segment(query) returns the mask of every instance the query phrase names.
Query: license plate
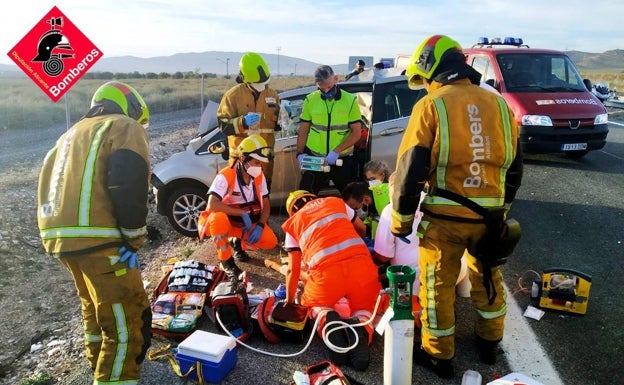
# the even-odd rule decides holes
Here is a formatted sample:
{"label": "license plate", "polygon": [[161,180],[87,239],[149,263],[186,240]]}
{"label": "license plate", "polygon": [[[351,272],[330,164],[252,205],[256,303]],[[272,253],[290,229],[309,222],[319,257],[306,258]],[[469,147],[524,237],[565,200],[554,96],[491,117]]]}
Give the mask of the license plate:
{"label": "license plate", "polygon": [[587,143],[574,143],[570,144],[563,144],[562,147],[562,151],[571,151],[586,150],[587,148]]}

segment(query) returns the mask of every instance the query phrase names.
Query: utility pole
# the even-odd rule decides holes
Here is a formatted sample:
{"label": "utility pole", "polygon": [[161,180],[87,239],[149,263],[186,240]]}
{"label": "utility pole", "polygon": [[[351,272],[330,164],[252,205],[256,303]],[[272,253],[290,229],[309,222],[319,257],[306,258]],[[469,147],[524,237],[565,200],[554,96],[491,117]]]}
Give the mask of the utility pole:
{"label": "utility pole", "polygon": [[280,73],[280,56],[281,46],[279,46],[276,48],[277,52],[277,77],[279,77]]}
{"label": "utility pole", "polygon": [[298,75],[297,74],[297,63],[295,63],[294,66],[294,76]]}
{"label": "utility pole", "polygon": [[225,59],[225,61],[219,58],[216,58],[216,60],[221,62],[225,64],[226,66],[226,78],[229,78],[229,63],[230,59],[228,58]]}

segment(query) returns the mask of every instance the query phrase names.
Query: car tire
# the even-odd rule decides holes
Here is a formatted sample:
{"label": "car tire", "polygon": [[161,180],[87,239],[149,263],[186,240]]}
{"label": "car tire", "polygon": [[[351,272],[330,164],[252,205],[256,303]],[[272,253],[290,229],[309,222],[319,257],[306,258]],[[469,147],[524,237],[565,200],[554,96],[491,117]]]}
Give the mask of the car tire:
{"label": "car tire", "polygon": [[197,224],[200,213],[206,209],[207,201],[207,190],[197,187],[183,187],[174,190],[167,200],[166,209],[166,215],[169,222],[174,229],[179,233],[185,236],[192,237],[198,237]]}

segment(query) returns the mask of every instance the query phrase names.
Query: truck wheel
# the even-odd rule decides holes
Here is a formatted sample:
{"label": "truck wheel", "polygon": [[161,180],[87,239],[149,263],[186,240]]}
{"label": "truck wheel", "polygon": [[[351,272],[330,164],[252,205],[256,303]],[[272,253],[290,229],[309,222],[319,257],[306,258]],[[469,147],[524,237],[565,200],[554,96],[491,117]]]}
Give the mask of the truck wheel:
{"label": "truck wheel", "polygon": [[578,151],[571,151],[565,152],[566,157],[567,157],[571,159],[579,159],[586,155],[589,151],[590,150],[582,150]]}
{"label": "truck wheel", "polygon": [[198,187],[184,187],[174,190],[167,200],[166,209],[166,215],[169,222],[176,231],[185,236],[192,237],[198,237],[197,222],[199,215],[206,209],[207,201],[207,197],[206,190]]}

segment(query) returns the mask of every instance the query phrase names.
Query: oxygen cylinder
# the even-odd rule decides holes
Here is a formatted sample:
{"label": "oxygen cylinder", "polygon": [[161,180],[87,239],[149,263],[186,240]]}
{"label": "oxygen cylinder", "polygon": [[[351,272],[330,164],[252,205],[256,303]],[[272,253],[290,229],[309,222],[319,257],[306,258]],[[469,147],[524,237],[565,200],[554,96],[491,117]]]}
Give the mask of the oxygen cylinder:
{"label": "oxygen cylinder", "polygon": [[414,318],[412,314],[412,289],[416,273],[413,267],[405,265],[392,265],[387,268],[387,275],[390,291],[390,304],[393,314],[384,331],[384,385],[412,385],[412,365],[414,330]]}

